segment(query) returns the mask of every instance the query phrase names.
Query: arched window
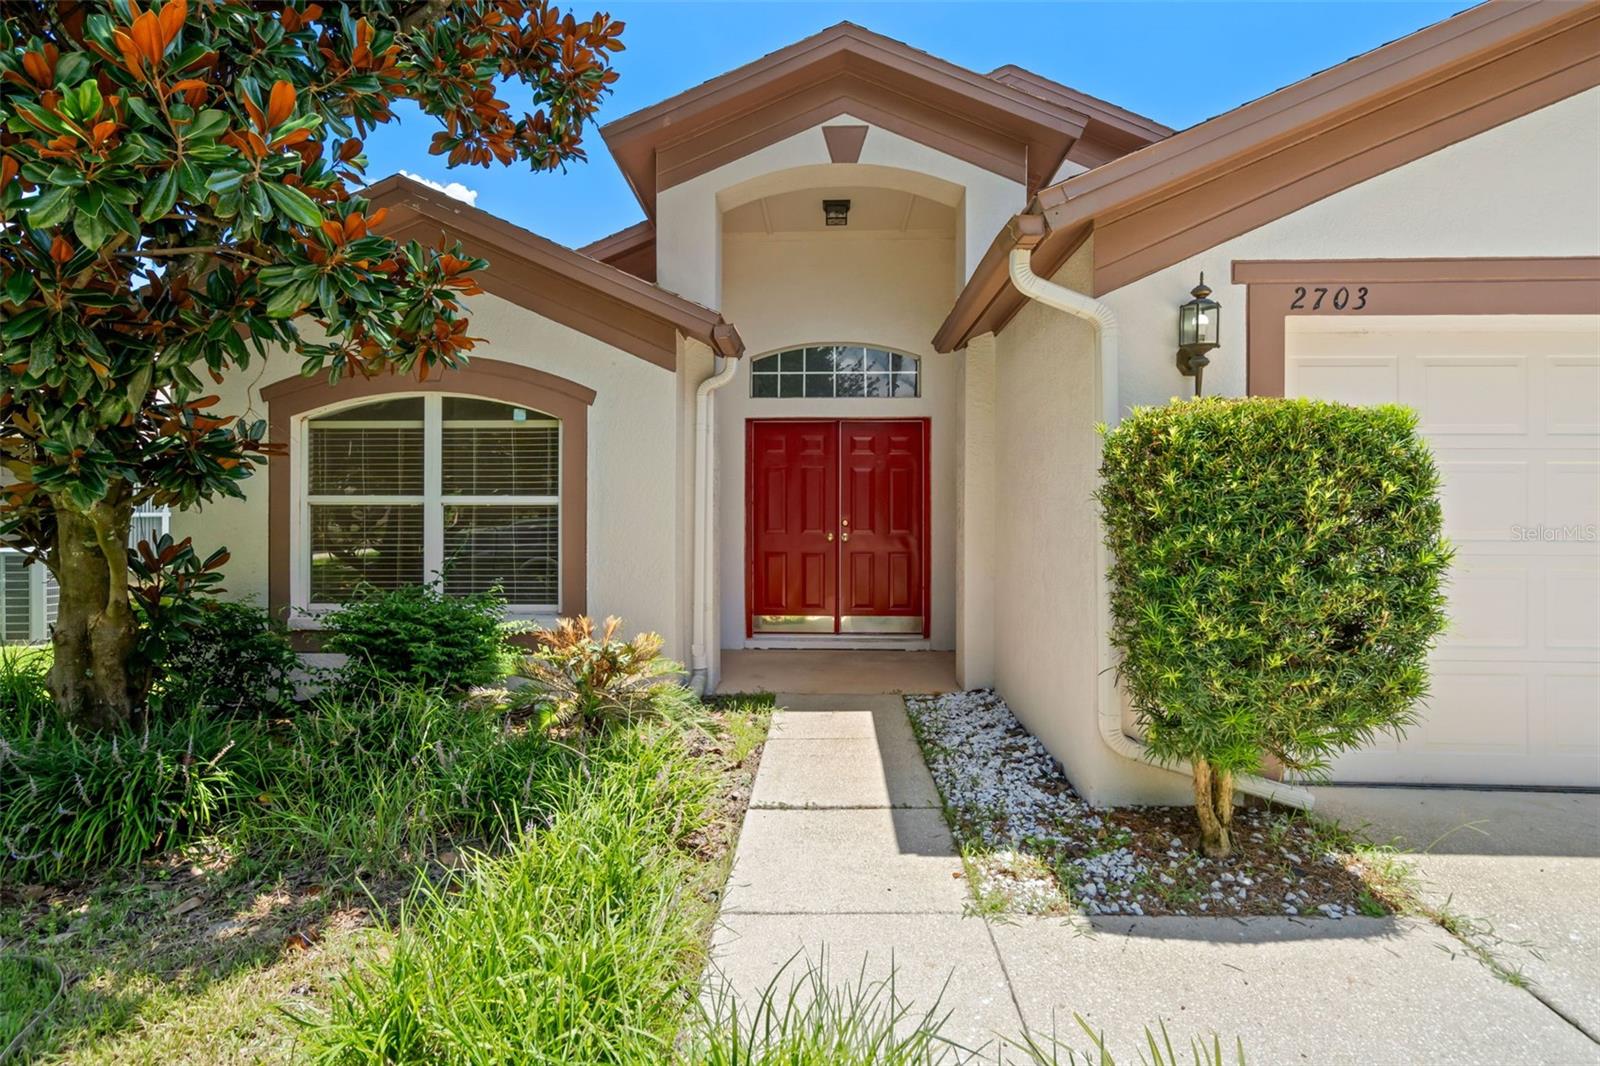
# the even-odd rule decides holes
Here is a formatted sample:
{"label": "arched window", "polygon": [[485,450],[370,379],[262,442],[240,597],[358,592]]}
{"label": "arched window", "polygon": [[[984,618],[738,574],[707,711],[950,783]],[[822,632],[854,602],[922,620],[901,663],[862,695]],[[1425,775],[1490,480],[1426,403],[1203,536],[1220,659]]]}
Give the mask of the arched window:
{"label": "arched window", "polygon": [[554,611],[558,602],[560,567],[560,421],[539,411],[487,399],[431,393],[390,397],[313,415],[305,421],[304,520],[306,606],[313,610],[346,602],[362,584],[389,589],[441,579],[447,594],[468,595],[499,586],[511,607],[520,612]]}
{"label": "arched window", "polygon": [[762,356],[752,361],[751,396],[757,398],[913,398],[919,395],[919,365],[916,357],[877,348],[858,345],[822,345],[791,349]]}

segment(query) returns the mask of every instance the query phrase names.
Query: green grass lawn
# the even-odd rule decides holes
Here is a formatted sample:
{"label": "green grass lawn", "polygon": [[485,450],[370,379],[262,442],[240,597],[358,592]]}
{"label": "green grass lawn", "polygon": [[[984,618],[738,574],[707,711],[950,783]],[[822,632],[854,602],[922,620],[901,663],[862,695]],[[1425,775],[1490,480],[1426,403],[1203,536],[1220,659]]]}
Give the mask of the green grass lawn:
{"label": "green grass lawn", "polygon": [[[0,881],[0,950],[38,954],[60,964],[68,992],[27,1038],[21,1060],[77,1063],[448,1062],[666,1062],[695,1001],[710,926],[767,721],[763,700],[709,706],[695,724],[645,719],[597,735],[527,735],[530,725],[502,707],[434,720],[438,705],[393,705],[344,722],[328,711],[314,725],[276,726],[238,773],[275,774],[280,788],[249,798],[188,847],[78,880],[53,879],[11,867]],[[38,980],[0,980],[0,1038],[21,1028],[38,1008]],[[498,796],[490,806],[474,787]]]}

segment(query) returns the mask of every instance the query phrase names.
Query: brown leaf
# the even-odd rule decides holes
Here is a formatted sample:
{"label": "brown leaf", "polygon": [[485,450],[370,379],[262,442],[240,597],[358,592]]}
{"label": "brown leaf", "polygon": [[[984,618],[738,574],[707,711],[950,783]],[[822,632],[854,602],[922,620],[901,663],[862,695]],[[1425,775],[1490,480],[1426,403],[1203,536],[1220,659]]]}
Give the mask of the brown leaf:
{"label": "brown leaf", "polygon": [[180,916],[188,913],[201,906],[202,900],[200,896],[196,895],[187,898],[173,907],[169,909],[168,914],[174,917]]}
{"label": "brown leaf", "polygon": [[285,938],[285,949],[301,951],[307,950],[319,943],[320,937],[316,930],[295,930]]}
{"label": "brown leaf", "polygon": [[278,80],[272,87],[268,102],[266,131],[275,128],[292,116],[296,95],[294,87],[287,80]]}
{"label": "brown leaf", "polygon": [[164,45],[170,44],[183,27],[187,12],[186,0],[168,0],[160,12],[158,21]]}

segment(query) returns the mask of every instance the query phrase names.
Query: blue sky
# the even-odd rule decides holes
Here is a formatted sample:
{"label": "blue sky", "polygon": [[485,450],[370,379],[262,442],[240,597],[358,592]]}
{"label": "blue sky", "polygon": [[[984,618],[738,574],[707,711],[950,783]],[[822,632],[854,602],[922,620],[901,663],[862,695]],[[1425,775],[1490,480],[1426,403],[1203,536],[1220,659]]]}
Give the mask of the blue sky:
{"label": "blue sky", "polygon": [[[1181,129],[1472,6],[1462,2],[1394,2],[1358,3],[755,3],[615,3],[598,5],[626,22],[625,50],[615,60],[621,79],[600,113],[602,122],[630,113],[845,19],[982,73],[1011,62]],[[594,129],[584,138],[590,159],[553,175],[516,168],[449,168],[425,151],[434,126],[419,114],[402,112],[402,123],[380,129],[367,141],[372,179],[402,170],[439,183],[458,182],[475,193],[477,206],[562,243],[577,246],[638,221],[644,216]],[[574,9],[582,16],[593,10],[587,3]]]}

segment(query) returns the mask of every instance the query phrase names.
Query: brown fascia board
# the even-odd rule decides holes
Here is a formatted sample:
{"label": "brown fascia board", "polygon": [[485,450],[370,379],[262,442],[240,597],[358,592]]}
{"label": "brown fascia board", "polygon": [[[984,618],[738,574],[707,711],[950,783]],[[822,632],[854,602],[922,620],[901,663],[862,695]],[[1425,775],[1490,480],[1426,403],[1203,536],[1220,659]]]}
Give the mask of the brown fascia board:
{"label": "brown fascia board", "polygon": [[1123,132],[1143,143],[1151,143],[1173,135],[1176,130],[1152,119],[1075,89],[1014,64],[1007,64],[989,73],[986,77],[1010,85],[1088,116],[1092,121]]}
{"label": "brown fascia board", "polygon": [[[1309,155],[1333,139],[1318,135],[1396,103],[1527,46],[1575,29],[1592,31],[1600,14],[1600,5],[1493,0],[1341,64],[1104,165],[1040,190],[1028,210],[1044,216],[1051,230],[1036,250],[1035,270],[1045,275],[1050,262],[1059,265],[1088,232],[1131,216],[1249,164],[1298,145]],[[937,335],[942,351],[961,347],[972,337],[1005,326],[1024,300],[1015,290],[980,272],[1006,271],[1006,255],[986,256],[964,290]],[[1096,294],[1137,279],[1127,271],[1103,277],[1101,240],[1096,241]],[[1482,131],[1467,122],[1437,131],[1447,144]],[[1565,82],[1544,95],[1592,80],[1581,66],[1565,70]],[[1304,204],[1286,200],[1253,221],[1257,226]],[[1485,112],[1482,129],[1509,118],[1504,107]],[[1148,256],[1138,267],[1140,277],[1166,264]],[[1551,100],[1528,98],[1525,113]],[[1395,166],[1415,156],[1397,157]]]}
{"label": "brown fascia board", "polygon": [[645,220],[576,249],[579,253],[601,261],[651,283],[658,280],[655,253],[655,232],[653,223]]}
{"label": "brown fascia board", "polygon": [[1588,20],[1600,14],[1600,7],[1592,3],[1563,3],[1558,0],[1492,0],[1227,112],[1110,163],[1039,191],[1039,204],[1052,221],[1069,213],[1079,217],[1129,205],[1178,181],[1190,180],[1211,168],[1225,168],[1269,143],[1313,137],[1325,122],[1348,108],[1411,91],[1447,76],[1455,64],[1498,52],[1522,35],[1550,32],[1568,22]]}
{"label": "brown fascia board", "polygon": [[382,231],[396,237],[428,237],[433,228],[491,262],[477,278],[486,290],[670,370],[676,367],[676,333],[705,342],[720,356],[739,357],[744,349],[736,330],[715,312],[622,271],[397,174],[369,186],[363,193],[377,206],[390,208]]}
{"label": "brown fascia board", "polygon": [[578,253],[606,263],[619,255],[625,255],[654,240],[655,230],[653,223],[648,220],[643,220],[577,248]]}
{"label": "brown fascia board", "polygon": [[661,148],[681,145],[732,120],[747,117],[810,86],[845,75],[866,79],[923,105],[938,107],[956,120],[1005,135],[1030,148],[1028,166],[1034,173],[1048,176],[1084,130],[1089,117],[1079,111],[932,56],[902,43],[845,21],[659,103],[610,122],[600,131],[646,214],[653,218],[658,179],[656,153]]}

